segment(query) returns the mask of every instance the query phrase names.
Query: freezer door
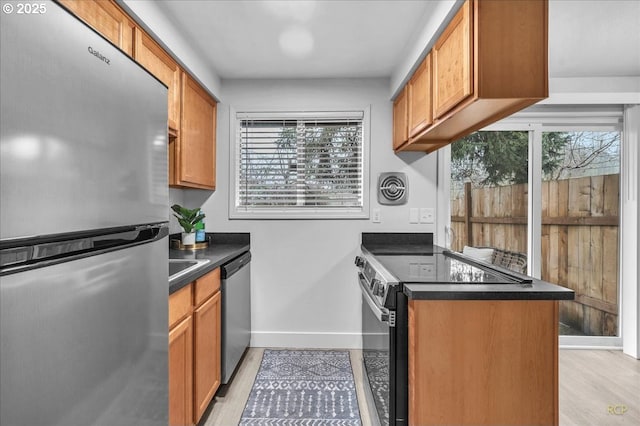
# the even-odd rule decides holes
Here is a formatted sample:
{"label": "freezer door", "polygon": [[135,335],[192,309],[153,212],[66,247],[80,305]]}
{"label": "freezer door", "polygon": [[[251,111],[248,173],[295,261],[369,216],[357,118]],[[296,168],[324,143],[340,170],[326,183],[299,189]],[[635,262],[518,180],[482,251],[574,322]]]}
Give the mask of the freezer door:
{"label": "freezer door", "polygon": [[23,237],[168,221],[167,88],[132,60],[55,3],[44,1],[47,13],[26,15],[15,13],[0,13],[0,90],[1,95],[0,162],[0,239]]}
{"label": "freezer door", "polygon": [[166,237],[154,242],[19,273],[0,276],[0,401],[0,424],[7,426],[29,425],[64,426],[166,426],[168,422],[168,268],[167,263],[168,247]]}

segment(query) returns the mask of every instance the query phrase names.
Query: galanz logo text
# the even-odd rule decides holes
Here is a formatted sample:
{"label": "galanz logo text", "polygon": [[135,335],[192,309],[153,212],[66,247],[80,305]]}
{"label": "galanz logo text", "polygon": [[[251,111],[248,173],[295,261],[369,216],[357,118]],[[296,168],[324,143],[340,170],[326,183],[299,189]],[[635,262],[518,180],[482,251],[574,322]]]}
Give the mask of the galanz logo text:
{"label": "galanz logo text", "polygon": [[90,46],[88,48],[88,52],[97,58],[101,60],[107,64],[108,65],[110,65],[110,59],[109,59],[100,53],[99,51],[95,50]]}

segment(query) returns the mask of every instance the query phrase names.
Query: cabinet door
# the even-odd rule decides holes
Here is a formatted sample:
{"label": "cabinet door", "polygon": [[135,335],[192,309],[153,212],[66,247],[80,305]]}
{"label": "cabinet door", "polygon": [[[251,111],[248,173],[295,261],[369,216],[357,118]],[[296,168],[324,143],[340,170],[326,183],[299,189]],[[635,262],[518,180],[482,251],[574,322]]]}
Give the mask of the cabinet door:
{"label": "cabinet door", "polygon": [[220,290],[221,282],[220,268],[213,269],[214,270],[199,278],[195,281],[193,286],[194,290],[194,306],[198,306],[207,299]]}
{"label": "cabinet door", "polygon": [[134,24],[122,10],[112,0],[60,0],[58,1],[78,17],[130,56],[133,54],[133,32]]}
{"label": "cabinet door", "polygon": [[407,107],[407,87],[405,86],[394,102],[393,109],[393,148],[396,149],[406,142],[408,140]]}
{"label": "cabinet door", "polygon": [[168,182],[170,187],[175,186],[179,186],[177,181],[177,177],[178,173],[177,168],[178,160],[177,162],[178,142],[178,138],[177,133],[169,131],[169,136],[168,153],[169,161],[169,165]]}
{"label": "cabinet door", "polygon": [[195,323],[194,332],[195,339],[194,350],[194,423],[198,423],[220,384],[221,374],[221,293],[218,292],[195,310],[193,315]]}
{"label": "cabinet door", "polygon": [[408,352],[409,374],[409,424],[417,426],[436,425],[558,425],[558,300],[409,300],[409,333]]}
{"label": "cabinet door", "polygon": [[189,284],[169,296],[169,328],[171,328],[187,316],[192,314],[192,290],[193,286]]}
{"label": "cabinet door", "polygon": [[169,426],[179,426],[192,425],[193,391],[193,355],[192,318],[190,315],[169,331]]}
{"label": "cabinet door", "polygon": [[176,155],[177,159],[177,172],[176,183],[181,186],[208,189],[215,189],[215,140],[216,118],[216,103],[200,86],[200,85],[187,74],[182,72],[182,81],[181,124]]}
{"label": "cabinet door", "polygon": [[431,54],[428,54],[424,60],[415,72],[408,84],[408,105],[409,137],[415,136],[432,123],[432,103],[431,82],[432,78],[431,74]]}
{"label": "cabinet door", "polygon": [[147,34],[139,28],[136,27],[134,31],[135,46],[134,59],[168,87],[168,123],[170,128],[177,129],[180,117],[180,68],[174,59],[169,55]]}
{"label": "cabinet door", "polygon": [[440,118],[472,93],[473,86],[472,59],[471,4],[471,0],[467,0],[454,17],[436,43],[433,49],[434,83],[434,109],[436,118]]}

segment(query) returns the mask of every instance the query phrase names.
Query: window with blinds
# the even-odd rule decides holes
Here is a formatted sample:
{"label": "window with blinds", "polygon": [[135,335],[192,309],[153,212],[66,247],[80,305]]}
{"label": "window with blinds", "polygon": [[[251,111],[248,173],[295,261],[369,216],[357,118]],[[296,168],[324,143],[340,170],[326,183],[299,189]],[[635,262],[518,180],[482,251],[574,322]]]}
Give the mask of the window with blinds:
{"label": "window with blinds", "polygon": [[236,113],[235,159],[235,196],[232,217],[299,218],[365,217],[365,179],[364,120],[364,111],[354,112],[257,113]]}

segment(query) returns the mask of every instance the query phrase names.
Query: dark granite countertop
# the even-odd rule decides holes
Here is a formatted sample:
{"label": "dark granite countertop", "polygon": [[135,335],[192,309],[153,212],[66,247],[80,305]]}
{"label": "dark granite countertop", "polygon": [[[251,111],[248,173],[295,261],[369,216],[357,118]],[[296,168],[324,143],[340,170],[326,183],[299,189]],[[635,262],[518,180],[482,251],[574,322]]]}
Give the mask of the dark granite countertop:
{"label": "dark granite countertop", "polygon": [[433,245],[433,233],[362,233],[362,246],[366,248],[369,252],[375,255],[385,255],[417,254],[430,255],[436,253],[441,252],[442,248]]}
{"label": "dark granite countertop", "polygon": [[209,248],[198,250],[183,250],[169,249],[169,259],[207,259],[210,261],[201,267],[184,275],[169,283],[169,294],[173,293],[198,278],[250,250],[250,233],[206,233],[209,243]]}
{"label": "dark granite countertop", "polygon": [[417,300],[574,300],[574,292],[569,289],[534,279],[532,284],[415,284],[404,284],[403,289],[404,294],[410,299]]}
{"label": "dark granite countertop", "polygon": [[[403,291],[409,299],[420,300],[574,300],[574,294],[572,290],[498,267],[494,265],[486,265],[493,269],[529,281],[525,283],[482,283],[464,284],[438,281],[435,277],[431,282],[429,278],[419,280],[399,281],[403,282]],[[402,257],[406,255],[407,263],[415,263],[419,256],[425,256],[431,260],[426,263],[435,267],[438,262],[432,260],[437,256],[443,256],[448,250],[433,244],[433,234],[427,233],[362,233],[362,248],[375,257],[385,268],[402,266]],[[389,266],[385,266],[385,262],[390,262]],[[463,260],[466,256],[459,255]]]}

